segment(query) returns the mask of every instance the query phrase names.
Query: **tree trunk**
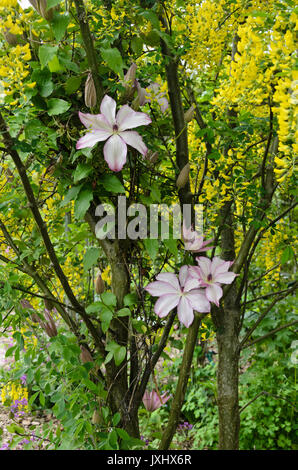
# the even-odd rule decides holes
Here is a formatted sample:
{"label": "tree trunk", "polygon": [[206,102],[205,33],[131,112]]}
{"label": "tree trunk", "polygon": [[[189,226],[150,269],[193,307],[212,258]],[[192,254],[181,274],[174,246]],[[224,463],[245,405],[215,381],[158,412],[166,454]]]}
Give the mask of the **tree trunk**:
{"label": "tree trunk", "polygon": [[217,332],[218,354],[219,359],[217,380],[218,388],[219,435],[219,448],[222,450],[237,450],[239,446],[239,432],[240,424],[238,394],[239,356],[238,343],[238,328],[239,314],[238,310],[228,309],[224,309],[220,327]]}
{"label": "tree trunk", "polygon": [[[222,450],[236,450],[239,446],[239,431],[240,427],[238,389],[239,363],[239,334],[240,308],[237,302],[237,287],[235,281],[230,285],[225,286],[223,298],[221,301],[221,307],[216,309],[213,316],[216,324],[216,329],[218,349],[218,370],[217,374],[218,396],[219,428],[219,448]],[[221,240],[221,258],[227,261],[231,261],[235,260],[234,234],[232,208],[229,200],[221,209],[222,222],[223,226]]]}

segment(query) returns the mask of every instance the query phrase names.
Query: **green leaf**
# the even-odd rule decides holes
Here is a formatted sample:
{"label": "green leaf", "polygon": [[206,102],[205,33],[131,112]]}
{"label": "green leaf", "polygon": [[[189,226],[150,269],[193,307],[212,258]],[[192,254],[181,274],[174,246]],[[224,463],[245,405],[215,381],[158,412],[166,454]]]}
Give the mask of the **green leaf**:
{"label": "green leaf", "polygon": [[136,36],[134,36],[131,41],[131,46],[134,53],[135,51],[135,54],[139,55],[142,53],[143,49],[143,41],[140,37]]}
{"label": "green leaf", "polygon": [[97,385],[95,384],[90,380],[86,378],[85,379],[84,377],[83,382],[87,387],[89,390],[94,392],[97,393],[98,389]]}
{"label": "green leaf", "polygon": [[159,19],[157,15],[152,11],[148,10],[144,11],[139,15],[141,16],[151,23],[153,27],[158,29],[160,28]]}
{"label": "green leaf", "polygon": [[150,193],[153,202],[154,201],[161,202],[161,195],[159,187],[158,188],[157,184],[153,184],[151,188],[151,195]]}
{"label": "green leaf", "polygon": [[120,421],[121,420],[121,416],[119,412],[115,413],[112,419],[113,426],[117,426],[117,425]]}
{"label": "green leaf", "polygon": [[126,316],[130,316],[131,314],[130,310],[127,308],[123,308],[117,311],[117,316],[120,317]]}
{"label": "green leaf", "polygon": [[178,254],[177,241],[176,239],[167,239],[163,240],[163,243],[170,252],[175,256],[179,255]]}
{"label": "green leaf", "polygon": [[107,355],[105,359],[104,364],[106,364],[112,360],[113,358],[113,353],[111,350]]}
{"label": "green leaf", "polygon": [[79,86],[80,88],[82,78],[79,76],[71,76],[66,82],[64,86],[65,86],[65,90],[67,94],[71,94],[79,89]]}
{"label": "green leaf", "polygon": [[159,241],[156,239],[145,239],[144,242],[145,248],[151,259],[154,261],[157,255],[159,248]]}
{"label": "green leaf", "polygon": [[127,294],[124,298],[124,305],[130,307],[128,306],[132,306],[137,305],[138,301],[138,297],[137,297],[136,293],[129,293],[131,294]]}
{"label": "green leaf", "polygon": [[61,0],[47,0],[47,9],[49,9],[56,6],[57,5],[61,3]]}
{"label": "green leaf", "polygon": [[109,442],[112,447],[112,448],[116,447],[118,438],[117,435],[116,431],[114,430],[112,430],[109,434]]}
{"label": "green leaf", "polygon": [[101,311],[103,306],[103,304],[102,303],[98,301],[91,304],[86,308],[86,311],[88,314],[93,313],[97,313]]}
{"label": "green leaf", "polygon": [[43,393],[41,392],[43,391],[40,391],[39,396],[39,400],[41,405],[44,407],[45,403],[45,398]]}
{"label": "green leaf", "polygon": [[117,303],[116,295],[110,292],[105,292],[100,295],[102,296],[100,296],[103,303],[108,306],[112,306],[115,307]]}
{"label": "green leaf", "polygon": [[39,47],[38,55],[42,67],[45,67],[53,58],[56,54],[58,50],[58,46],[43,45]]}
{"label": "green leaf", "polygon": [[55,12],[53,19],[51,22],[51,26],[55,36],[56,40],[59,41],[63,38],[64,35],[69,22],[69,15],[67,14],[62,15],[58,12]]}
{"label": "green leaf", "polygon": [[23,427],[19,426],[16,424],[13,424],[6,426],[7,431],[11,432],[9,433],[25,434],[25,429]]}
{"label": "green leaf", "polygon": [[109,68],[122,78],[123,78],[123,68],[124,66],[121,55],[118,49],[116,48],[101,48],[100,50],[103,59],[107,64]]}
{"label": "green leaf", "polygon": [[82,219],[84,216],[90,205],[91,201],[92,199],[93,201],[93,193],[92,189],[84,188],[86,189],[82,189],[77,197],[75,204],[74,210],[75,218],[78,219]]}
{"label": "green leaf", "polygon": [[61,203],[60,202],[61,207],[63,207],[73,200],[75,200],[80,191],[82,187],[82,185],[78,185],[80,186],[74,186],[70,188],[66,194],[65,198],[63,199]]}
{"label": "green leaf", "polygon": [[97,263],[98,258],[100,254],[100,248],[96,247],[89,247],[84,256],[83,263],[85,273],[86,272],[93,266]]}
{"label": "green leaf", "polygon": [[60,63],[58,59],[57,55],[53,55],[55,56],[48,62],[48,65],[50,72],[54,73],[56,72],[65,71],[65,69]]}
{"label": "green leaf", "polygon": [[124,346],[120,346],[119,348],[114,351],[114,359],[116,366],[119,366],[123,361],[126,355],[126,348]]}
{"label": "green leaf", "polygon": [[115,193],[125,193],[125,189],[119,179],[114,175],[105,175],[101,178],[100,182],[104,187],[107,191]]}
{"label": "green leaf", "polygon": [[74,183],[76,183],[85,178],[93,171],[93,167],[91,165],[84,163],[80,163],[76,168],[74,174],[73,172]]}
{"label": "green leaf", "polygon": [[49,99],[47,104],[48,108],[48,113],[50,116],[54,115],[58,115],[62,114],[68,110],[70,108],[71,104],[64,100],[56,98],[53,98]]}
{"label": "green leaf", "polygon": [[113,317],[113,312],[106,307],[100,312],[100,317],[102,329],[103,333],[106,333],[109,328],[111,321]]}
{"label": "green leaf", "polygon": [[116,430],[120,438],[124,440],[129,440],[130,438],[130,437],[127,432],[123,429],[119,428],[116,428]]}
{"label": "green leaf", "polygon": [[287,246],[283,252],[281,257],[281,261],[280,261],[282,265],[286,263],[290,260],[293,259],[295,254],[294,251],[291,246]]}

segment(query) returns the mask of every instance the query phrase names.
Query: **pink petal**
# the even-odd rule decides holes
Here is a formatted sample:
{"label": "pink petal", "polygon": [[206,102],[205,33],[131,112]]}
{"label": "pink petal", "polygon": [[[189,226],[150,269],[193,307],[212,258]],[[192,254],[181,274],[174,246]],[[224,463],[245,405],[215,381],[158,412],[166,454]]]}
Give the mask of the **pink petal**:
{"label": "pink petal", "polygon": [[148,149],[144,143],[142,137],[135,131],[124,131],[119,133],[119,134],[127,144],[133,147],[137,150],[144,156],[145,156],[148,150]]}
{"label": "pink petal", "polygon": [[194,289],[195,289],[199,288],[201,284],[201,280],[195,277],[189,276],[188,276],[185,283],[184,288],[184,292],[188,292]]}
{"label": "pink petal", "polygon": [[208,312],[210,312],[211,306],[208,300],[205,295],[204,290],[200,289],[194,289],[186,294],[186,296],[190,303],[192,307],[195,311],[203,313]]}
{"label": "pink petal", "polygon": [[178,305],[178,310],[177,308],[178,313],[178,317],[181,322],[187,327],[189,327],[192,323],[194,318],[193,309],[190,303],[185,296],[182,296]]}
{"label": "pink petal", "polygon": [[97,115],[86,113],[79,112],[79,117],[82,123],[85,127],[94,131],[95,130],[99,130],[103,132],[105,132],[109,134],[106,138],[108,138],[113,132],[112,125],[111,127],[102,114],[97,114]]}
{"label": "pink petal", "polygon": [[197,257],[196,259],[201,270],[202,278],[203,276],[205,280],[207,278],[211,271],[211,261],[209,258],[203,257]]}
{"label": "pink petal", "polygon": [[167,272],[161,272],[156,276],[156,280],[166,282],[172,285],[176,290],[176,291],[180,291],[180,287],[176,274]]}
{"label": "pink petal", "polygon": [[218,307],[219,305],[219,301],[223,294],[223,292],[220,286],[216,284],[210,284],[212,285],[208,285],[205,292],[206,292],[206,296],[209,301],[215,303]]}
{"label": "pink petal", "polygon": [[142,88],[139,82],[136,80],[137,89],[139,101],[140,106],[143,106],[146,102],[151,101],[145,98],[146,94],[146,92],[145,88]]}
{"label": "pink petal", "polygon": [[222,260],[222,259],[218,257],[214,257],[212,260],[211,273],[214,278],[217,274],[221,274],[227,272],[231,265],[231,262],[229,261]]}
{"label": "pink petal", "polygon": [[179,280],[181,287],[184,287],[186,280],[188,276],[188,274],[189,266],[185,265],[181,267],[179,273]]}
{"label": "pink petal", "polygon": [[127,105],[123,105],[117,113],[116,120],[120,132],[143,125],[147,125],[151,123],[151,119],[147,114],[140,112],[136,112]]}
{"label": "pink petal", "polygon": [[100,110],[102,114],[104,116],[108,123],[112,128],[115,123],[116,105],[116,104],[115,100],[110,97],[111,96],[105,95],[101,103]]}
{"label": "pink petal", "polygon": [[89,131],[77,141],[76,145],[76,149],[78,149],[90,147],[92,148],[97,142],[103,141],[107,139],[107,136],[102,134],[100,131]]}
{"label": "pink petal", "polygon": [[175,308],[178,304],[180,296],[176,294],[167,294],[160,297],[155,304],[154,308],[154,312],[161,318],[165,317],[169,312]]}
{"label": "pink petal", "polygon": [[168,100],[164,97],[160,97],[162,98],[157,98],[157,102],[158,102],[161,108],[162,113],[164,113],[167,109],[169,105]]}
{"label": "pink petal", "polygon": [[166,282],[160,281],[155,281],[153,282],[148,284],[145,288],[145,289],[150,295],[159,297],[163,295],[169,294],[173,294],[177,295],[178,292],[176,288],[170,284]]}
{"label": "pink petal", "polygon": [[104,157],[108,165],[111,170],[116,172],[121,171],[126,161],[127,147],[124,141],[116,133],[109,138],[104,146]]}
{"label": "pink petal", "polygon": [[190,266],[188,272],[189,277],[192,277],[198,280],[202,284],[204,282],[201,275],[201,269],[199,267],[195,266]]}
{"label": "pink petal", "polygon": [[236,274],[232,272],[224,272],[226,273],[219,274],[215,274],[214,279],[215,282],[217,282],[225,284],[231,284],[234,280],[237,275],[238,274]]}
{"label": "pink petal", "polygon": [[172,396],[167,393],[169,392],[165,392],[165,393],[161,395],[162,404],[165,404],[171,397]]}

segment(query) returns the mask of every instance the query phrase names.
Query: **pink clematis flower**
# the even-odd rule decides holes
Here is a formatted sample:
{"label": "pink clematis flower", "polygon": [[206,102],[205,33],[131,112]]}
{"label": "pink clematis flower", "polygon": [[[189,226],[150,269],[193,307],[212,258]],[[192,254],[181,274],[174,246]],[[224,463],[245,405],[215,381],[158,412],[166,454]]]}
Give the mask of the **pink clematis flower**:
{"label": "pink clematis flower", "polygon": [[205,257],[197,257],[198,266],[191,266],[189,269],[189,275],[198,281],[198,287],[206,287],[205,291],[206,297],[209,301],[214,303],[219,307],[219,301],[223,294],[220,284],[231,284],[234,280],[237,274],[228,271],[233,263],[232,261],[225,261],[218,257],[215,257],[211,260]]}
{"label": "pink clematis flower", "polygon": [[206,246],[213,241],[213,239],[209,239],[205,241],[204,240],[204,236],[195,231],[194,232],[190,226],[190,228],[186,228],[185,221],[183,221],[183,239],[185,243],[185,250],[191,251],[194,252],[202,252],[207,251],[212,248],[214,247],[210,246]]}
{"label": "pink clematis flower", "polygon": [[143,403],[147,411],[154,411],[160,407],[168,401],[171,397],[167,392],[166,392],[159,397],[156,391],[154,390],[150,392],[146,390],[143,397]]}
{"label": "pink clematis flower", "polygon": [[192,324],[194,317],[193,311],[204,312],[210,312],[210,304],[205,295],[203,290],[196,288],[198,287],[198,283],[197,279],[188,276],[188,266],[182,266],[179,273],[179,278],[173,273],[161,273],[156,276],[157,280],[147,285],[145,289],[150,294],[159,298],[155,304],[154,310],[157,315],[162,318],[166,316],[173,309],[177,306],[178,318],[186,327],[188,327]]}
{"label": "pink clematis flower", "polygon": [[98,142],[106,140],[103,151],[105,160],[112,171],[120,171],[123,167],[126,161],[127,149],[127,145],[132,146],[144,156],[145,156],[148,150],[141,137],[137,132],[128,130],[143,125],[147,125],[151,123],[151,119],[147,114],[140,112],[136,112],[127,105],[122,106],[116,116],[116,102],[106,94],[101,103],[100,109],[101,113],[96,115],[86,114],[79,112],[79,117],[81,121],[88,130],[86,134],[77,141],[76,148],[79,149],[93,146]]}

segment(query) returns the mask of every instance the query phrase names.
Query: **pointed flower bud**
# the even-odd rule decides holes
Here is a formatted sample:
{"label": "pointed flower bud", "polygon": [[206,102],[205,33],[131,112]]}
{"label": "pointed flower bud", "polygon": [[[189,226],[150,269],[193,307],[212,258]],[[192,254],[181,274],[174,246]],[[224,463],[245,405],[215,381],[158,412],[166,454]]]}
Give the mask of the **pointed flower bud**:
{"label": "pointed flower bud", "polygon": [[48,9],[47,4],[47,0],[29,0],[30,3],[41,16],[48,21],[51,21],[53,17],[53,13],[55,8],[57,7]]}
{"label": "pointed flower bud", "polygon": [[187,183],[189,179],[190,166],[188,162],[183,168],[180,173],[176,181],[176,185],[178,188],[179,189],[183,188]]}
{"label": "pointed flower bud", "polygon": [[85,105],[90,108],[95,107],[97,98],[96,91],[92,75],[93,74],[89,73],[85,84],[85,91],[84,95],[85,101]]}
{"label": "pointed flower bud", "polygon": [[80,357],[80,359],[83,364],[89,362],[93,362],[93,359],[90,353],[86,347],[82,345],[80,345],[81,352]]}
{"label": "pointed flower bud", "polygon": [[48,335],[50,337],[54,337],[58,335],[58,332],[54,321],[49,311],[46,309],[44,313],[44,316],[47,321],[45,322],[41,322],[41,325]]}
{"label": "pointed flower bud", "polygon": [[185,122],[187,123],[192,121],[194,117],[195,107],[193,104],[185,113],[184,116]]}
{"label": "pointed flower bud", "polygon": [[105,291],[105,285],[101,275],[101,273],[100,272],[95,282],[95,292],[100,295],[101,294]]}
{"label": "pointed flower bud", "polygon": [[124,79],[122,83],[125,88],[127,91],[131,89],[132,86],[134,86],[134,81],[135,83],[137,65],[134,62],[129,68],[127,72],[124,76]]}

